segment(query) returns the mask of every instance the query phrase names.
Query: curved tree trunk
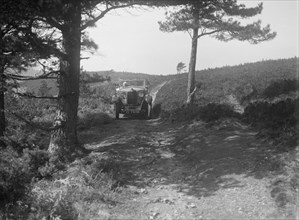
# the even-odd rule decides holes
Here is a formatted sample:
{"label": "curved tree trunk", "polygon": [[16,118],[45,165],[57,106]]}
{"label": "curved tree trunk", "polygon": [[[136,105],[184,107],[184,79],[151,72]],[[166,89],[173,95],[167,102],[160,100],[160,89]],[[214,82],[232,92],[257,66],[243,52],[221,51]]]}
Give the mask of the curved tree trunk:
{"label": "curved tree trunk", "polygon": [[[0,138],[4,136],[5,128],[5,114],[4,109],[5,111],[4,100],[4,79],[3,72],[4,71],[0,70]],[[0,141],[0,147],[1,145],[1,139]]]}
{"label": "curved tree trunk", "polygon": [[[4,98],[5,83],[4,72],[5,60],[3,54],[3,42],[1,39],[0,48],[0,137],[1,139],[4,135],[4,133],[6,129],[5,118],[5,105]],[[3,144],[0,138],[0,146],[0,148]]]}
{"label": "curved tree trunk", "polygon": [[192,40],[191,55],[189,65],[188,81],[187,90],[187,101],[186,101],[188,105],[192,105],[194,103],[195,95],[195,73],[196,63],[197,51],[198,31],[199,13],[199,9],[195,8],[193,12],[193,22],[194,26],[193,31]]}
{"label": "curved tree trunk", "polygon": [[81,22],[81,8],[79,0],[79,4],[74,3],[70,4],[72,8],[72,12],[70,15],[68,23],[62,31],[63,39],[62,45],[64,49],[65,57],[61,57],[60,62],[60,70],[61,72],[59,80],[59,111],[56,119],[54,123],[57,126],[61,126],[60,128],[52,132],[49,148],[50,154],[64,160],[71,159],[72,155],[78,153],[79,148],[79,144],[77,136],[77,116],[79,93],[80,62],[81,38],[81,32],[80,28]]}

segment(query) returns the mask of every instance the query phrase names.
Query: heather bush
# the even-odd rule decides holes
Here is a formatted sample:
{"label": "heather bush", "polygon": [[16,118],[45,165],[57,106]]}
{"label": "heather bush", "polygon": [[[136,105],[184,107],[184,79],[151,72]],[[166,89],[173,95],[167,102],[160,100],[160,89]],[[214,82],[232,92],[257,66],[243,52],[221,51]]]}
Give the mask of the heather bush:
{"label": "heather bush", "polygon": [[11,148],[9,147],[0,151],[0,173],[1,177],[0,188],[0,195],[1,199],[0,202],[0,206],[3,210],[7,204],[15,204],[19,200],[23,198],[26,194],[28,192],[30,183],[33,176],[30,170],[29,165],[24,158]]}
{"label": "heather bush", "polygon": [[96,110],[96,111],[109,114],[113,114],[113,111],[111,107],[111,104],[106,102],[101,98],[95,95],[92,95],[92,96],[85,98],[79,98],[79,101],[78,112],[84,112],[92,110]]}
{"label": "heather bush", "polygon": [[13,216],[12,219],[19,219],[20,216],[24,216],[28,211],[30,204],[30,192],[32,188],[32,183],[37,179],[44,177],[42,170],[48,162],[49,158],[47,152],[36,147],[31,149],[26,148],[20,153],[16,151],[13,147],[9,146],[8,147],[0,151],[0,199],[0,216],[6,216],[5,218],[9,218],[7,216]]}
{"label": "heather bush", "polygon": [[90,110],[88,111],[80,111],[78,114],[78,128],[79,130],[83,129],[87,129],[92,127],[101,126],[101,125],[110,123],[112,119],[111,118],[109,115],[98,110]]}
{"label": "heather bush", "polygon": [[260,125],[267,128],[278,129],[286,129],[289,127],[294,127],[296,124],[295,111],[296,107],[296,103],[299,99],[293,99],[287,98],[289,99],[278,101],[280,102],[273,103],[265,101],[259,101],[251,103],[246,107],[244,113],[244,117],[246,121],[254,125]]}
{"label": "heather bush", "polygon": [[287,98],[289,99],[279,101],[275,103],[264,101],[260,101],[254,102],[248,105],[245,109],[243,117],[244,121],[259,129],[261,137],[270,138],[276,142],[276,146],[277,150],[282,151],[288,151],[292,149],[298,145],[297,126],[298,122],[296,118],[296,114],[298,114],[296,107],[299,101],[299,98],[293,99]]}
{"label": "heather bush", "polygon": [[171,120],[181,121],[186,121],[194,119],[201,120],[207,122],[215,121],[221,119],[219,118],[235,117],[239,117],[240,115],[234,111],[232,106],[225,104],[210,103],[204,106],[194,105],[184,105],[180,108],[170,111],[162,111],[162,112],[161,116],[165,118],[171,117]]}
{"label": "heather bush", "polygon": [[273,82],[263,91],[262,96],[266,98],[270,98],[272,99],[282,94],[288,94],[297,90],[299,85],[297,79],[284,79],[282,80],[278,80]]}
{"label": "heather bush", "polygon": [[52,181],[46,180],[42,180],[35,184],[32,193],[33,199],[31,216],[35,219],[40,219],[44,218],[48,219],[84,219],[101,218],[101,208],[108,204],[113,205],[117,202],[117,192],[120,190],[119,185],[121,181],[122,173],[121,167],[107,156],[99,155],[94,155],[78,160],[71,164],[66,171],[57,173]]}
{"label": "heather bush", "polygon": [[239,115],[238,113],[234,112],[234,110],[232,106],[226,104],[222,104],[210,103],[209,104],[200,108],[200,112],[199,117],[204,121],[208,122],[217,120],[221,118],[234,117],[238,117]]}

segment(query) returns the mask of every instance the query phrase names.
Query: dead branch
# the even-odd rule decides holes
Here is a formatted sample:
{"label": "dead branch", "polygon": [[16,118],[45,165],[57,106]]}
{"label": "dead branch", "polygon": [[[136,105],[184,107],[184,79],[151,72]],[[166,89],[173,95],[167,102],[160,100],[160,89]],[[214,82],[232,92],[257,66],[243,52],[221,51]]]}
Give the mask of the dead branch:
{"label": "dead branch", "polygon": [[58,74],[61,72],[59,71],[52,71],[48,72],[48,73],[33,77],[29,76],[23,76],[15,74],[7,73],[9,74],[3,74],[7,77],[15,80],[23,80],[21,81],[31,80],[48,79],[57,79],[57,77],[51,76],[49,75]]}
{"label": "dead branch", "polygon": [[192,92],[191,92],[189,96],[193,96],[196,91],[197,91],[197,87],[196,86]]}
{"label": "dead branch", "polygon": [[41,130],[50,132],[58,129],[63,127],[62,125],[50,127],[51,128],[46,128],[37,124],[34,123],[24,118],[16,113],[9,110],[4,110],[14,116],[18,119],[24,122],[34,128]]}

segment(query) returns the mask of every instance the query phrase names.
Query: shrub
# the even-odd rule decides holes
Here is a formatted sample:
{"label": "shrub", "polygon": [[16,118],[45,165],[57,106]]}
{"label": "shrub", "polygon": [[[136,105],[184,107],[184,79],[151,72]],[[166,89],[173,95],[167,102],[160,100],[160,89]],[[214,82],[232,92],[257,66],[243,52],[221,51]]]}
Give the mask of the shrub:
{"label": "shrub", "polygon": [[298,123],[296,117],[296,104],[298,103],[299,99],[289,99],[284,100],[274,103],[264,101],[260,101],[249,104],[245,109],[243,117],[244,121],[258,128],[260,131],[259,135],[263,137],[270,138],[275,141],[277,146],[277,150],[282,151],[288,151],[293,148],[297,146],[297,132],[298,132],[296,127]]}
{"label": "shrub", "polygon": [[12,217],[14,219],[19,219],[19,216],[24,216],[28,211],[30,204],[30,193],[34,179],[38,179],[43,177],[40,171],[45,165],[48,161],[49,157],[46,151],[36,148],[30,149],[26,149],[21,153],[17,152],[10,146],[6,147],[8,148],[0,150],[0,199],[0,216],[10,216],[9,219]]}
{"label": "shrub", "polygon": [[282,94],[289,94],[289,93],[297,90],[299,85],[297,79],[282,79],[284,80],[280,80],[272,82],[262,93],[263,97],[267,98],[271,98],[271,99],[278,96]]}
{"label": "shrub", "polygon": [[[84,159],[78,160],[71,164],[67,170],[56,175],[54,181],[42,180],[37,183],[32,190],[33,202],[32,207],[34,211],[30,214],[36,219],[49,218],[56,219],[77,219],[79,215],[84,217],[84,219],[101,218],[99,212],[99,208],[105,204],[115,204],[117,200],[116,194],[122,172],[119,165],[109,158],[102,155],[92,155]],[[97,204],[97,208],[90,205],[91,204]]]}
{"label": "shrub", "polygon": [[187,106],[189,105],[184,105],[180,108],[167,112],[163,112],[162,116],[165,118],[169,117],[173,120],[182,121],[186,121],[194,119],[199,119],[208,122],[217,120],[221,118],[230,117],[239,117],[238,113],[234,112],[233,107],[227,104],[222,104],[210,103],[204,106],[193,105]]}
{"label": "shrub", "polygon": [[107,124],[111,122],[111,119],[109,115],[105,113],[100,112],[96,110],[90,110],[88,111],[82,111],[78,113],[78,118],[79,116],[78,123],[78,127],[79,129],[83,129],[92,127],[99,126],[105,124]]}
{"label": "shrub", "polygon": [[221,118],[232,117],[236,117],[240,115],[235,112],[234,113],[233,107],[229,105],[225,104],[223,104],[209,103],[208,105],[201,107],[199,116],[201,120],[208,122],[217,120]]}
{"label": "shrub", "polygon": [[272,103],[265,101],[260,101],[251,103],[245,108],[244,113],[244,117],[246,121],[255,125],[260,125],[264,127],[275,129],[280,129],[284,128],[293,127],[296,125],[296,121],[295,114],[296,104],[299,100],[299,98],[294,100],[289,98],[288,99],[280,101],[276,103]]}
{"label": "shrub", "polygon": [[30,170],[29,165],[19,154],[9,147],[8,148],[0,152],[0,173],[1,177],[0,188],[0,196],[1,198],[0,203],[0,207],[3,208],[8,204],[14,204],[25,196],[28,191],[29,185],[33,176]]}

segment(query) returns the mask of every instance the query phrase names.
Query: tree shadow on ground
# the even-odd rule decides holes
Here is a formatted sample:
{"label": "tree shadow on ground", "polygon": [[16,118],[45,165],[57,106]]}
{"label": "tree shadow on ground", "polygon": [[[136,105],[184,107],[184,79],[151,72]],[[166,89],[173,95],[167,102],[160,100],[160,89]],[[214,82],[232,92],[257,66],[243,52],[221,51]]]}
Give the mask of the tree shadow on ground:
{"label": "tree shadow on ground", "polygon": [[162,122],[158,120],[143,121],[139,120],[121,120],[113,125],[105,125],[106,130],[110,130],[108,134],[86,143],[90,148],[97,152],[110,152],[128,175],[130,184],[140,187],[151,186],[156,184],[173,186],[180,192],[200,198],[214,195],[219,189],[240,188],[244,187],[244,182],[241,178],[249,178],[260,179],[264,178],[267,173],[277,170],[278,163],[271,158],[272,151],[267,144],[256,138],[256,133],[247,127],[240,124],[218,125],[211,125],[201,122],[195,122],[192,124],[175,124]]}

